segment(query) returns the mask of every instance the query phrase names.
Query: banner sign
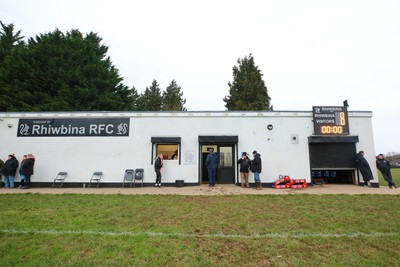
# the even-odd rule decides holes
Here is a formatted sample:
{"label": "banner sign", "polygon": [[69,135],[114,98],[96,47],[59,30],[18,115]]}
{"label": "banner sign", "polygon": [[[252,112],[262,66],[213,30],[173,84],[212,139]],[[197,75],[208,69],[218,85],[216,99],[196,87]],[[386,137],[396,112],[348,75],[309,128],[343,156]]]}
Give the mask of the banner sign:
{"label": "banner sign", "polygon": [[38,119],[19,119],[18,130],[17,137],[61,137],[65,136],[72,137],[82,137],[89,136],[91,137],[100,136],[104,137],[109,136],[113,136],[117,137],[122,136],[129,136],[129,118],[83,118],[61,119],[51,119],[42,118]]}

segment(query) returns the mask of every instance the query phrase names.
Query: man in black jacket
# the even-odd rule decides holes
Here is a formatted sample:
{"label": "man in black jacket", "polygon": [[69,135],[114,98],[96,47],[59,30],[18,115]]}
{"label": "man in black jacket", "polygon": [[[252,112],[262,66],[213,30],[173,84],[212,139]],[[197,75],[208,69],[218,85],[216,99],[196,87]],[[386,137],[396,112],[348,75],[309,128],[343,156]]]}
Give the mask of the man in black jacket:
{"label": "man in black jacket", "polygon": [[35,157],[31,154],[28,154],[22,164],[22,162],[21,161],[20,174],[21,174],[25,176],[25,185],[20,188],[22,189],[28,189],[30,188],[31,176],[34,172]]}
{"label": "man in black jacket", "polygon": [[241,158],[239,158],[237,163],[240,165],[240,172],[241,184],[242,188],[247,187],[249,188],[249,176],[250,160],[247,156],[247,152],[243,152]]}
{"label": "man in black jacket", "polygon": [[14,179],[16,172],[17,169],[19,165],[19,161],[16,158],[14,154],[10,154],[8,157],[8,159],[4,164],[2,170],[3,179],[5,184],[5,187],[8,188],[14,188]]}
{"label": "man in black jacket", "polygon": [[384,158],[383,154],[379,154],[376,162],[378,170],[382,173],[383,178],[387,181],[390,189],[395,188],[397,188],[396,184],[393,182],[391,172],[391,164]]}
{"label": "man in black jacket", "polygon": [[262,189],[262,185],[260,177],[260,175],[262,168],[262,163],[260,155],[255,149],[252,154],[253,154],[253,160],[251,162],[251,170],[254,174],[255,185],[255,189],[260,190]]}

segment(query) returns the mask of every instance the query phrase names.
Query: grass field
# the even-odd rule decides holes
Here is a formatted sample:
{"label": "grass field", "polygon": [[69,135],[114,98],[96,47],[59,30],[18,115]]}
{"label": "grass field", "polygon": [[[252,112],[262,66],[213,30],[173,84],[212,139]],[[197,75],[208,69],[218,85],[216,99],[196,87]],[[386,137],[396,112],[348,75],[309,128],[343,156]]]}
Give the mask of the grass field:
{"label": "grass field", "polygon": [[0,266],[269,266],[400,266],[400,195],[270,195],[248,196],[188,196],[88,195],[69,195],[12,194],[0,196]]}

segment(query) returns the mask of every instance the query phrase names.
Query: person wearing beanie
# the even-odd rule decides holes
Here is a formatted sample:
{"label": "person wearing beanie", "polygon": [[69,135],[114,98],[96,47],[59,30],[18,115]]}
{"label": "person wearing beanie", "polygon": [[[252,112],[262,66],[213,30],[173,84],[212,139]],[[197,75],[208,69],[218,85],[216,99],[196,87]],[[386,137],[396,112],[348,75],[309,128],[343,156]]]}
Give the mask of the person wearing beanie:
{"label": "person wearing beanie", "polygon": [[15,156],[15,154],[10,154],[8,155],[8,159],[4,164],[2,170],[3,180],[5,184],[5,188],[14,188],[14,179],[16,172],[17,169],[19,165],[19,163]]}
{"label": "person wearing beanie", "polygon": [[251,171],[254,173],[255,189],[260,190],[262,189],[262,185],[260,177],[260,174],[262,170],[262,165],[261,156],[255,149],[252,154],[253,154],[253,160],[251,160]]}
{"label": "person wearing beanie", "polygon": [[249,181],[249,176],[250,160],[247,156],[247,154],[248,153],[244,152],[242,153],[242,157],[238,159],[237,163],[240,165],[240,169],[241,187],[243,188],[245,187],[250,188]]}
{"label": "person wearing beanie", "polygon": [[391,165],[389,161],[385,160],[385,159],[383,154],[379,154],[377,158],[376,164],[378,169],[381,173],[383,177],[388,183],[389,188],[392,189],[393,187],[397,189],[397,187],[396,185],[393,181],[391,171]]}

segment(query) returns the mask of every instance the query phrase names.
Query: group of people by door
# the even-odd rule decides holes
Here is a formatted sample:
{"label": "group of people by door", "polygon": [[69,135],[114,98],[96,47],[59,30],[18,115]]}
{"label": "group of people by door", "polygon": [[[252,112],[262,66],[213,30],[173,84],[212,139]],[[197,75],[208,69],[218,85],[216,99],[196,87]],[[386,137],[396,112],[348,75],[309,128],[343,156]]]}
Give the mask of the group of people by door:
{"label": "group of people by door", "polygon": [[251,161],[247,152],[242,152],[242,156],[238,159],[237,163],[238,163],[240,167],[239,169],[241,181],[241,187],[244,188],[250,188],[249,181],[249,171],[253,172],[255,185],[254,189],[261,190],[262,188],[262,183],[261,181],[260,174],[262,170],[262,165],[261,156],[255,149],[252,154],[253,155],[253,159]]}
{"label": "group of people by door", "polygon": [[[252,154],[254,158],[251,160],[246,152],[242,152],[241,158],[238,159],[237,163],[239,164],[240,168],[241,185],[244,189],[245,187],[250,188],[249,181],[249,176],[250,170],[254,175],[255,187],[253,188],[260,190],[262,189],[262,185],[260,177],[260,174],[262,170],[262,165],[261,156],[255,149]],[[210,148],[206,160],[205,164],[207,167],[209,182],[209,187],[214,187],[216,182],[216,172],[218,164],[218,156],[214,152],[213,148]]]}
{"label": "group of people by door", "polygon": [[4,162],[0,159],[0,172],[3,178],[5,188],[10,189],[15,187],[14,181],[17,169],[20,167],[19,171],[20,179],[20,184],[19,188],[24,189],[30,189],[31,177],[33,173],[35,161],[35,157],[31,154],[24,155],[20,165],[15,155],[16,154],[9,154],[8,159]]}

